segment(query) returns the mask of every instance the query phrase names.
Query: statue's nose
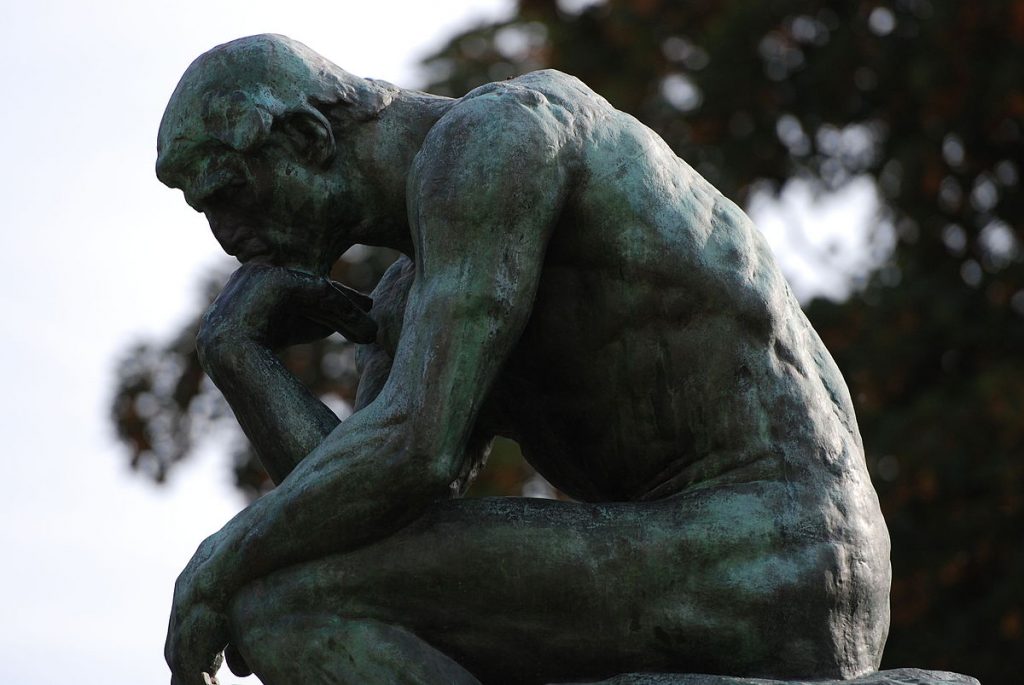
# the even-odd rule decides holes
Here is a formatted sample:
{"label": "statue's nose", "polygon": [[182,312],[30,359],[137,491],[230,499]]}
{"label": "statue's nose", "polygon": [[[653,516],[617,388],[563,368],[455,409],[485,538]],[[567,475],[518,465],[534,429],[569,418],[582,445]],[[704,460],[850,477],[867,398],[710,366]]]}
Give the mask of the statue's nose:
{"label": "statue's nose", "polygon": [[169,172],[170,168],[168,157],[165,153],[161,152],[158,156],[155,167],[156,176],[161,183],[170,187],[177,187]]}

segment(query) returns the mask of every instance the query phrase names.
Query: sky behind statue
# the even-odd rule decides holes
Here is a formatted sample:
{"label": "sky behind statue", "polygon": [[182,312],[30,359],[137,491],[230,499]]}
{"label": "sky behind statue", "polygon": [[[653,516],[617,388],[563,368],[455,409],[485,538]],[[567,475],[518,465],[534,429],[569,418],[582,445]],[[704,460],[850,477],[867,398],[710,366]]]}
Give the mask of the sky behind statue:
{"label": "sky behind statue", "polygon": [[157,128],[168,94],[194,56],[212,45],[238,36],[272,30],[296,34],[325,47],[355,72],[401,83],[417,82],[416,61],[454,31],[478,20],[506,15],[507,0],[440,0],[428,4],[389,2],[175,2],[43,2],[2,4],[2,85],[11,98],[0,111],[4,163],[0,168],[3,248],[0,252],[0,378],[7,391],[0,402],[8,488],[0,508],[5,525],[0,528],[0,683],[95,685],[122,679],[140,683],[166,682],[168,675],[162,656],[168,606],[167,590],[198,541],[242,505],[222,460],[199,458],[163,490],[129,473],[106,416],[116,357],[134,337],[167,334],[197,305],[199,277],[223,257],[202,216],[189,209],[154,177]]}

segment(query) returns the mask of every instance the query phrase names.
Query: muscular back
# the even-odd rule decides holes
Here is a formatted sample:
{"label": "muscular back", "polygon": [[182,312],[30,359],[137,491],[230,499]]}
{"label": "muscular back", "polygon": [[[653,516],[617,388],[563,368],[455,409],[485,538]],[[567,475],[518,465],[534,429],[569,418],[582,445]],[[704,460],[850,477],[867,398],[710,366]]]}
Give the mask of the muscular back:
{"label": "muscular back", "polygon": [[517,438],[530,462],[556,485],[579,499],[626,500],[662,497],[693,488],[757,480],[838,482],[853,472],[866,483],[860,444],[848,394],[834,363],[804,317],[762,239],[747,217],[678,157],[649,128],[613,108],[574,77],[545,70],[471,91],[454,109],[482,101],[511,102],[553,135],[558,147],[554,163],[564,165],[569,189],[549,237],[532,313],[516,347],[501,370],[478,429]]}

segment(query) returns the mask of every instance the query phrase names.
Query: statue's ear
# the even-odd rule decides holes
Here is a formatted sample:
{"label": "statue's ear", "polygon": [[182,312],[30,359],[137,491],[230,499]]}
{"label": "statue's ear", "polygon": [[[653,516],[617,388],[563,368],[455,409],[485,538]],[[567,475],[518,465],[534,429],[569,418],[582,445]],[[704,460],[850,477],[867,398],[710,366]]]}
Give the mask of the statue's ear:
{"label": "statue's ear", "polygon": [[204,97],[202,107],[202,120],[208,134],[233,149],[242,152],[256,148],[263,143],[270,134],[273,118],[269,112],[255,103],[244,93],[239,90],[229,93],[211,93]]}
{"label": "statue's ear", "polygon": [[273,130],[275,136],[279,135],[284,137],[286,142],[296,154],[319,166],[325,166],[334,158],[336,150],[335,138],[329,124],[325,118],[317,113],[305,112],[294,112],[279,117],[274,123]]}

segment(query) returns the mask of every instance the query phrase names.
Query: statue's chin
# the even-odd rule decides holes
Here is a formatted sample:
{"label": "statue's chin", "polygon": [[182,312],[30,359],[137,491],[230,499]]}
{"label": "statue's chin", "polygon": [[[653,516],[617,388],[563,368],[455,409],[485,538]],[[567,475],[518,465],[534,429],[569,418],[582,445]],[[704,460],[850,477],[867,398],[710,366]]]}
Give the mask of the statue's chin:
{"label": "statue's chin", "polygon": [[231,246],[231,249],[227,251],[229,255],[234,256],[242,263],[256,262],[261,263],[276,264],[279,260],[275,258],[275,254],[260,241],[254,238],[248,238]]}
{"label": "statue's chin", "polygon": [[325,276],[329,273],[331,265],[323,265],[312,259],[307,255],[294,255],[279,251],[272,251],[261,246],[250,249],[241,249],[235,250],[233,255],[243,264],[260,264],[291,269],[315,275]]}
{"label": "statue's chin", "polygon": [[237,250],[232,256],[236,257],[240,263],[257,263],[278,265],[278,263],[269,252],[257,250],[247,251],[249,250]]}

